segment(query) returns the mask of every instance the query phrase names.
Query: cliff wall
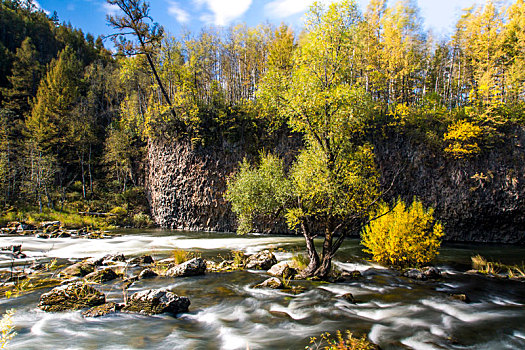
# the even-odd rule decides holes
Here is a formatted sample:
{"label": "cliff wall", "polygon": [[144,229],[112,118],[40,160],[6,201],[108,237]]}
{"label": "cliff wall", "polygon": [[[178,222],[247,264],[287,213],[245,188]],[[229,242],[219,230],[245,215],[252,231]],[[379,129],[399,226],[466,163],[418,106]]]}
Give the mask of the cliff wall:
{"label": "cliff wall", "polygon": [[[524,129],[516,129],[511,138],[471,160],[456,160],[445,157],[442,151],[429,149],[429,143],[413,141],[413,137],[394,135],[374,142],[377,163],[381,173],[384,188],[392,187],[385,195],[391,199],[397,196],[409,201],[416,195],[426,204],[434,207],[436,215],[445,225],[446,239],[453,241],[494,242],[525,244],[525,133]],[[147,184],[153,216],[156,223],[165,228],[192,230],[235,231],[236,225],[235,218],[228,203],[223,198],[228,178],[247,154],[242,148],[224,144],[220,146],[194,148],[186,141],[158,141],[149,142]],[[297,140],[282,138],[275,146],[277,153],[291,160],[298,147]],[[259,223],[258,230],[269,232],[270,226],[275,225],[273,232],[283,232],[287,230],[283,222],[277,223]]]}

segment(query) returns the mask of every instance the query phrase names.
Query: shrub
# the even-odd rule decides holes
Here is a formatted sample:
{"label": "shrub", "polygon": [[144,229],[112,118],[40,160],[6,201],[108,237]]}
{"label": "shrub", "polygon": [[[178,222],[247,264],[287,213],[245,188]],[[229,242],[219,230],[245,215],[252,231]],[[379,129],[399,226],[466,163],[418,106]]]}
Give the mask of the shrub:
{"label": "shrub", "polygon": [[0,320],[0,349],[7,349],[8,343],[16,334],[13,330],[14,328],[12,318],[14,311],[12,310],[7,310]]}
{"label": "shrub", "polygon": [[296,269],[302,270],[306,269],[309,263],[309,261],[308,257],[302,254],[297,254],[299,255],[294,255],[292,258],[292,262],[291,267],[298,268]]}
{"label": "shrub", "polygon": [[133,216],[132,222],[133,220],[133,226],[137,228],[145,228],[153,226],[153,222],[149,216],[143,213],[138,213]]}
{"label": "shrub", "polygon": [[426,211],[421,202],[415,199],[408,209],[403,201],[397,200],[393,209],[386,204],[380,205],[379,209],[370,216],[371,222],[363,231],[361,244],[367,248],[363,251],[372,254],[375,261],[401,267],[416,266],[428,263],[437,255],[440,244],[440,239],[443,235],[442,225],[434,220],[432,207]]}
{"label": "shrub", "polygon": [[193,258],[195,257],[195,254],[192,253],[181,249],[175,249],[172,254],[174,259],[174,261],[176,264],[180,264],[192,259]]}
{"label": "shrub", "polygon": [[121,218],[127,215],[127,210],[121,207],[115,207],[109,212],[112,214],[116,215],[116,216]]}

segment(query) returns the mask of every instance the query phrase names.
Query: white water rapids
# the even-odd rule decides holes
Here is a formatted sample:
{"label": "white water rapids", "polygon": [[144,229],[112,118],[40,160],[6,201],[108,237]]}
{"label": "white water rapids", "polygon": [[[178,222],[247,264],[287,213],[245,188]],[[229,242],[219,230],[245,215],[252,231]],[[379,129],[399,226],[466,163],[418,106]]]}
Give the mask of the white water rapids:
{"label": "white water rapids", "polygon": [[[152,288],[166,288],[191,299],[190,312],[175,318],[167,315],[149,316],[122,313],[98,318],[83,318],[79,312],[45,313],[37,308],[39,298],[48,288],[0,301],[0,312],[12,308],[16,311],[13,318],[18,335],[9,343],[12,349],[304,349],[310,338],[326,331],[347,330],[365,336],[385,349],[525,349],[525,283],[463,274],[468,268],[466,258],[476,252],[461,248],[445,248],[437,266],[445,273],[441,279],[423,282],[408,279],[389,269],[365,261],[356,240],[345,242],[335,264],[341,270],[362,272],[363,277],[342,283],[292,282],[306,287],[304,294],[292,295],[278,290],[254,289],[253,285],[269,277],[263,271],[241,271],[229,273],[209,273],[204,276],[184,278],[158,278],[137,281],[127,293]],[[205,258],[224,257],[232,250],[239,250],[249,254],[265,249],[274,249],[278,260],[288,259],[304,247],[301,237],[261,236],[240,237],[228,234],[149,231],[128,234],[100,240],[62,238],[45,240],[32,237],[0,237],[0,247],[21,244],[27,258],[16,262],[19,270],[35,261],[48,261],[53,258],[76,259],[122,253],[128,257],[150,254],[157,260],[168,257],[175,248],[196,251]],[[106,294],[109,301],[122,301],[122,292],[117,282],[109,282],[97,287]],[[9,270],[14,262],[5,251],[0,258],[0,269]],[[466,293],[472,302],[467,304],[450,298],[452,293]],[[508,247],[501,252],[520,256],[524,249]],[[354,305],[341,297],[351,292],[357,301]],[[479,247],[480,250],[495,251],[490,247]]]}

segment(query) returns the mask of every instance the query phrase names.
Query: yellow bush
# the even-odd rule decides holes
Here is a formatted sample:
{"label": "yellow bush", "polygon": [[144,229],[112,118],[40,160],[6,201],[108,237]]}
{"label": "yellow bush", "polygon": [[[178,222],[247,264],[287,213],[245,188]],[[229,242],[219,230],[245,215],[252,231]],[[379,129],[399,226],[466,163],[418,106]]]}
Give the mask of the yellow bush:
{"label": "yellow bush", "polygon": [[426,211],[421,202],[415,199],[408,209],[403,201],[398,200],[392,210],[385,204],[381,205],[377,211],[371,214],[371,219],[378,217],[367,226],[362,234],[361,244],[366,247],[365,252],[372,254],[375,261],[401,267],[418,266],[430,262],[438,253],[438,249],[441,243],[440,239],[443,235],[442,225],[434,220],[432,207]]}
{"label": "yellow bush", "polygon": [[449,143],[445,150],[445,152],[455,158],[464,158],[477,155],[481,150],[478,144],[483,135],[483,129],[478,125],[465,121],[458,121],[448,127],[448,131],[444,136],[444,140]]}

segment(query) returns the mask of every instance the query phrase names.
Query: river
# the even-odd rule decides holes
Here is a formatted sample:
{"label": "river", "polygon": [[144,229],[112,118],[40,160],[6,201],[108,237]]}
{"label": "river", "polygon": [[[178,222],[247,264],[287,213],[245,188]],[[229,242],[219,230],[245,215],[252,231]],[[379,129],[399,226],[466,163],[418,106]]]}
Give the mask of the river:
{"label": "river", "polygon": [[[303,281],[293,282],[308,288],[303,294],[293,295],[276,290],[254,289],[253,285],[269,277],[262,271],[240,271],[225,273],[210,273],[203,276],[182,278],[157,278],[138,281],[131,286],[128,293],[151,288],[166,288],[191,299],[190,312],[176,318],[167,315],[149,316],[122,313],[98,318],[83,318],[79,312],[47,313],[37,309],[39,296],[50,288],[0,300],[0,312],[15,309],[13,319],[17,334],[9,344],[11,349],[262,349],[304,349],[310,338],[326,331],[348,330],[361,335],[365,334],[384,349],[525,349],[525,282],[497,279],[464,273],[470,269],[470,257],[479,254],[496,261],[521,264],[525,258],[525,247],[486,245],[444,245],[435,265],[443,272],[443,277],[434,281],[415,281],[401,276],[396,272],[366,261],[358,240],[347,240],[338,253],[335,264],[339,269],[349,271],[360,270],[363,277],[352,281],[333,284]],[[35,260],[45,262],[55,258],[76,260],[85,257],[102,256],[111,253],[122,253],[129,257],[151,254],[156,260],[168,257],[177,248],[197,252],[204,258],[226,257],[231,250],[239,250],[249,254],[273,247],[278,260],[284,260],[303,250],[303,239],[295,236],[240,236],[216,233],[190,233],[156,230],[143,231],[129,230],[109,239],[97,240],[62,238],[44,240],[26,236],[0,237],[0,247],[20,243],[28,258],[18,263],[29,264]],[[123,297],[118,280],[97,287],[107,295],[108,301],[121,302]],[[0,256],[0,269],[11,269],[11,258],[6,254]],[[471,299],[470,303],[453,300],[449,294],[464,293]],[[340,297],[346,293],[352,293],[358,303],[352,304]]]}

